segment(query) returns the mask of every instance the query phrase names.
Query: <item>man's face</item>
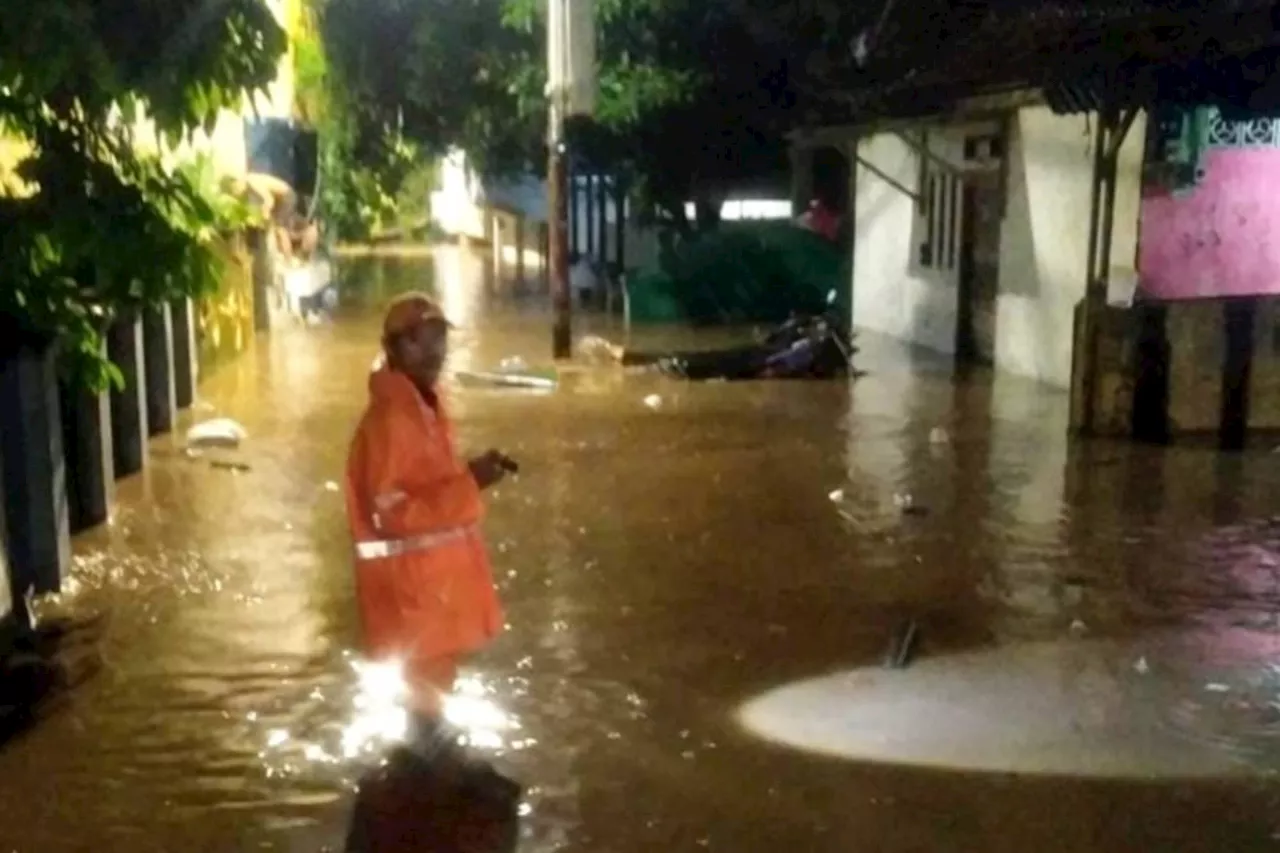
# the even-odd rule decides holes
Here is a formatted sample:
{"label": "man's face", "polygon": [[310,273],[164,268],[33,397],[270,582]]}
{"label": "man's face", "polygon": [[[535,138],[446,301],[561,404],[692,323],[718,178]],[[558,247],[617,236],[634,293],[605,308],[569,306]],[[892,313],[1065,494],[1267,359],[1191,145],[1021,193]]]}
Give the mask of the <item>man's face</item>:
{"label": "man's face", "polygon": [[420,322],[399,336],[395,341],[392,355],[392,366],[406,373],[422,388],[429,388],[435,385],[447,359],[448,327],[442,320],[429,319]]}

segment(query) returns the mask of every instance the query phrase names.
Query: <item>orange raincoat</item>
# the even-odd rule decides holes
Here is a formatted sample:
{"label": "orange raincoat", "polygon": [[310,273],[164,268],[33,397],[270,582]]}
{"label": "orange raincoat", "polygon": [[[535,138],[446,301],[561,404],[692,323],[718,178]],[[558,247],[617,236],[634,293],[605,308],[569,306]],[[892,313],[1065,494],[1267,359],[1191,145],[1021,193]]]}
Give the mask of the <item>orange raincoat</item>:
{"label": "orange raincoat", "polygon": [[366,651],[374,659],[402,660],[417,707],[435,711],[439,695],[452,689],[457,658],[485,645],[501,630],[502,618],[487,552],[478,528],[484,512],[479,489],[466,463],[455,453],[453,427],[438,399],[428,402],[407,376],[382,366],[370,378],[371,401],[352,442],[346,476],[347,510],[356,549],[356,588]]}

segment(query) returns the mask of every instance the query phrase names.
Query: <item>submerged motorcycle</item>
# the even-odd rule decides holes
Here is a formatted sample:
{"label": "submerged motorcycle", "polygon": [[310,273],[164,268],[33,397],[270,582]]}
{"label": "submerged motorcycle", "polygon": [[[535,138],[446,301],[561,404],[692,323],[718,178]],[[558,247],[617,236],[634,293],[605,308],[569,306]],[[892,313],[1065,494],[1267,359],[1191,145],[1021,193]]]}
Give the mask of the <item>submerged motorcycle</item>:
{"label": "submerged motorcycle", "polygon": [[650,367],[670,376],[693,381],[776,379],[830,379],[853,375],[852,358],[857,349],[852,342],[852,335],[834,307],[835,297],[833,293],[828,296],[828,309],[820,315],[795,315],[750,345],[716,350],[661,353],[634,352],[615,348],[613,355],[622,365],[632,367]]}

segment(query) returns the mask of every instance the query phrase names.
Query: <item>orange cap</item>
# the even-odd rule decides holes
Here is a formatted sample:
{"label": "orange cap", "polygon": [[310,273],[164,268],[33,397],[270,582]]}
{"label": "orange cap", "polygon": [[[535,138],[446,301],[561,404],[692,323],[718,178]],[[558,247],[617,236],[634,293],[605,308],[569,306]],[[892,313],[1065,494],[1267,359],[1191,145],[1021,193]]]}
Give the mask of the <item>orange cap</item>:
{"label": "orange cap", "polygon": [[421,323],[433,320],[438,320],[452,327],[438,304],[424,293],[413,292],[401,295],[392,301],[387,310],[383,325],[384,336],[390,338],[407,331]]}

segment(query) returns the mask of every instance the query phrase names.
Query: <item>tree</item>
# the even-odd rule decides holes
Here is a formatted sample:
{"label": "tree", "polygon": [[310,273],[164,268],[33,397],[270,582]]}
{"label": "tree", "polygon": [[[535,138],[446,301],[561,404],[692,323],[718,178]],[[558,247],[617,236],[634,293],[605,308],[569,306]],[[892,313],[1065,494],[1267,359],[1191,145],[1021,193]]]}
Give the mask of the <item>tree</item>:
{"label": "tree", "polygon": [[193,164],[174,168],[133,146],[133,130],[144,113],[171,146],[214,124],[221,109],[239,110],[247,94],[264,89],[276,78],[278,60],[285,50],[285,34],[262,0],[51,0],[41,3],[8,3],[0,20],[0,129],[28,146],[16,170],[21,186],[0,199],[0,313],[5,347],[57,341],[82,380],[99,389],[120,375],[102,356],[102,332],[114,316],[187,296],[200,296],[216,287],[221,269],[214,248],[221,231],[243,223],[243,209],[220,198],[208,175]]}
{"label": "tree", "polygon": [[393,213],[395,194],[409,173],[420,163],[415,148],[399,134],[394,124],[383,124],[370,112],[366,100],[349,84],[360,77],[342,72],[351,57],[333,49],[334,45],[356,44],[354,38],[348,41],[335,37],[335,31],[347,26],[354,27],[352,36],[360,36],[367,21],[352,5],[321,0],[303,0],[301,17],[294,36],[295,103],[299,119],[315,128],[319,137],[318,207],[328,227],[342,239],[360,239]]}
{"label": "tree", "polygon": [[[686,230],[685,203],[693,199],[701,227],[717,225],[720,205],[731,190],[747,181],[779,175],[785,164],[784,134],[790,127],[794,102],[784,57],[765,50],[749,29],[746,20],[723,1],[663,0],[650,6],[643,20],[624,27],[606,27],[603,34],[607,46],[624,58],[647,50],[651,66],[665,70],[668,79],[681,82],[674,96],[653,97],[627,114],[602,111],[601,118],[623,149],[622,159],[636,176],[641,196],[664,214],[666,219],[681,230]],[[621,90],[634,89],[641,80],[623,78]],[[637,45],[635,33],[645,34]]]}
{"label": "tree", "polygon": [[520,94],[512,84],[532,67],[534,40],[529,32],[506,24],[501,3],[496,0],[318,0],[318,19],[329,72],[328,91],[331,102],[340,104],[355,162],[381,172],[395,160],[395,149],[409,143],[426,156],[439,157],[455,146],[466,148],[487,172],[509,172],[525,167],[539,145],[545,120],[538,120],[519,101]]}
{"label": "tree", "polygon": [[[683,227],[685,201],[695,198],[704,210],[716,210],[728,189],[744,178],[779,170],[784,162],[782,140],[792,99],[781,54],[762,51],[753,34],[725,0],[598,0],[600,87],[597,128],[578,151],[602,169],[629,179],[647,204],[666,211],[665,219]],[[545,81],[545,29],[537,0],[326,0],[324,40],[332,69],[360,108],[357,124],[368,145],[356,154],[361,162],[378,162],[379,145],[404,137],[430,156],[461,146],[484,173],[495,175],[543,167],[546,120]]]}
{"label": "tree", "polygon": [[[510,109],[500,123],[487,120],[497,114],[491,105],[507,97],[502,83],[490,72],[502,63],[499,52],[516,48],[517,37],[502,27],[498,2],[470,0],[307,0],[309,20],[298,49],[297,80],[306,119],[318,129],[321,143],[320,206],[327,221],[341,238],[360,239],[397,218],[402,195],[424,191],[438,158],[464,139],[484,162],[484,168],[509,172],[528,158],[520,148],[529,137],[512,128]],[[479,138],[487,139],[485,147],[473,144]]]}

